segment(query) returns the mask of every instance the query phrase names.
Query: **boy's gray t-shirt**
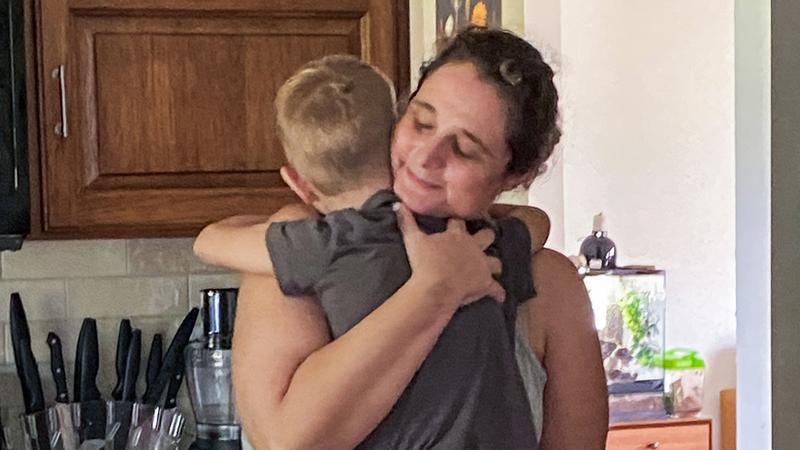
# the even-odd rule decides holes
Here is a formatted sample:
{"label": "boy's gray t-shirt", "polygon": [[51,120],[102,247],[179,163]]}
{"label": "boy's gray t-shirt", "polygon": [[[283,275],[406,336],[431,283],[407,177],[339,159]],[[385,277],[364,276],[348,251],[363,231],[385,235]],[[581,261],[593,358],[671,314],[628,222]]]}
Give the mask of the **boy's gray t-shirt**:
{"label": "boy's gray t-shirt", "polygon": [[[485,221],[466,222],[470,233],[489,225],[496,230],[496,238],[489,250],[499,256],[504,266],[500,280],[508,294],[503,305],[488,297],[460,308],[443,331],[433,349],[388,415],[358,447],[362,449],[413,449],[424,448],[447,449],[535,449],[537,444],[531,411],[514,354],[515,330],[517,306],[535,295],[531,277],[529,232],[521,221],[510,218],[489,223]],[[411,271],[392,205],[398,199],[392,191],[378,191],[359,209],[340,210],[318,219],[273,223],[267,231],[267,243],[280,287],[286,295],[315,295],[324,310],[334,339],[342,335],[379,306],[408,280]],[[418,225],[427,233],[440,232],[446,228],[446,219],[417,216]]]}

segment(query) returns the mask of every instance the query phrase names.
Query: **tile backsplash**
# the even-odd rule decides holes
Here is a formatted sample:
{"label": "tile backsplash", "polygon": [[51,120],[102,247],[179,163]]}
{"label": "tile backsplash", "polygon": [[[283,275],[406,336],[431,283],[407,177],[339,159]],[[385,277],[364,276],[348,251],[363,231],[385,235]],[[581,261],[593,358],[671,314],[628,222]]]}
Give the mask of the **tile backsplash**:
{"label": "tile backsplash", "polygon": [[[176,239],[49,241],[26,241],[19,252],[0,252],[0,378],[0,412],[5,425],[9,426],[22,407],[22,397],[15,372],[8,325],[8,305],[11,292],[20,292],[30,325],[33,350],[44,386],[46,401],[50,402],[55,396],[49,364],[49,353],[45,340],[47,333],[52,330],[61,336],[70,392],[72,387],[72,371],[78,334],[83,317],[97,318],[101,363],[98,384],[104,396],[108,396],[115,382],[114,359],[119,321],[123,318],[130,318],[132,326],[142,330],[142,367],[137,395],[144,391],[143,374],[152,337],[156,332],[165,335],[165,348],[189,308],[200,304],[200,289],[215,287],[238,287],[239,276],[202,263],[191,253],[192,239]],[[188,408],[184,385],[182,408]]]}

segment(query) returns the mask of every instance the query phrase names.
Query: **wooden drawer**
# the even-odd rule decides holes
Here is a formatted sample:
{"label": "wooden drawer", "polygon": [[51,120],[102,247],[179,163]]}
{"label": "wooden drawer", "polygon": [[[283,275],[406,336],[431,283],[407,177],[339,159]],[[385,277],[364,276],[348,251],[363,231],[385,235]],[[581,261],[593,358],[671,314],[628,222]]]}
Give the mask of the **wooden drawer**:
{"label": "wooden drawer", "polygon": [[711,419],[694,419],[670,420],[613,424],[610,428],[607,440],[606,450],[647,450],[651,449],[668,450],[711,450]]}

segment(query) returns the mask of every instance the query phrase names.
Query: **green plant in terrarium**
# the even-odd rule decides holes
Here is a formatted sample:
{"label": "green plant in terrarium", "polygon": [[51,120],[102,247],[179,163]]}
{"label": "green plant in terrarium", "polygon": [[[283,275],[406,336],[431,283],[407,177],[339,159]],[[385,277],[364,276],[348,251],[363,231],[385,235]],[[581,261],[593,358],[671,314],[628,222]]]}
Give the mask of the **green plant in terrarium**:
{"label": "green plant in terrarium", "polygon": [[657,324],[651,321],[647,308],[649,301],[649,294],[631,290],[626,292],[618,302],[621,309],[623,318],[626,328],[630,331],[632,341],[631,352],[641,366],[652,367],[655,365],[658,354],[658,349],[648,342],[652,336],[657,330]]}

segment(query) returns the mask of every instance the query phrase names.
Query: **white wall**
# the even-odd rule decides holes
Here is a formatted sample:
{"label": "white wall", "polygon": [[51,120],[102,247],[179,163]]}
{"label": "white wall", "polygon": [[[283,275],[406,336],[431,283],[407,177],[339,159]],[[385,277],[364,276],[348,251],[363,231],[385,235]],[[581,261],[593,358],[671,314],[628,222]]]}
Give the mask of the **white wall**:
{"label": "white wall", "polygon": [[770,65],[770,1],[736,0],[736,233],[737,345],[737,447],[743,449],[772,449],[772,387],[770,297],[771,270],[770,245],[771,238],[770,181],[771,74]]}
{"label": "white wall", "polygon": [[[565,95],[561,74],[561,0],[526,1],[524,12],[525,24],[525,31],[524,36],[542,53],[544,58],[553,68],[556,73],[556,84],[561,95]],[[570,250],[565,245],[564,222],[564,172],[563,143],[555,149],[553,157],[549,160],[546,172],[534,181],[529,193],[529,203],[542,209],[550,216],[551,228],[547,243],[547,247],[563,252]],[[562,109],[562,118],[564,113]]]}
{"label": "white wall", "polygon": [[590,231],[592,214],[604,211],[612,238],[617,242],[620,264],[651,263],[667,270],[667,347],[686,346],[700,350],[707,362],[705,413],[718,419],[719,389],[735,386],[735,249],[734,44],[734,3],[722,0],[688,1],[561,0],[561,66],[564,126],[564,228],[566,252],[577,253],[577,241]]}

